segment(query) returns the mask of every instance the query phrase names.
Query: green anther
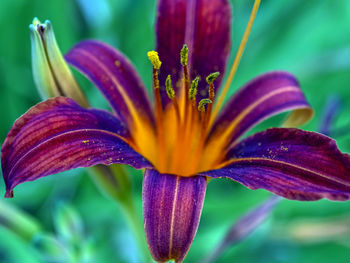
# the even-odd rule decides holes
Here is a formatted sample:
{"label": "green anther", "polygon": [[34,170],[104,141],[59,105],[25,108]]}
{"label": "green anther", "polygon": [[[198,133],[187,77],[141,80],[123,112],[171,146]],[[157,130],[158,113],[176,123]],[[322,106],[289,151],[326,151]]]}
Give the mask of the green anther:
{"label": "green anther", "polygon": [[182,67],[183,66],[187,66],[188,56],[188,46],[185,44],[184,44],[182,49],[181,50],[180,54],[181,60]]}
{"label": "green anther", "polygon": [[197,89],[200,78],[198,75],[192,82],[190,87],[188,96],[190,100],[194,100],[196,96],[197,92]]}
{"label": "green anther", "polygon": [[206,82],[209,84],[211,84],[217,79],[220,74],[220,72],[216,72],[209,74],[206,78]]}
{"label": "green anther", "polygon": [[213,101],[207,98],[206,99],[202,99],[199,103],[198,108],[199,111],[203,111],[205,106],[205,105],[213,103],[211,102]]}
{"label": "green anther", "polygon": [[166,84],[166,91],[169,98],[172,99],[175,97],[175,93],[172,85],[171,75],[168,75],[166,79],[165,86]]}

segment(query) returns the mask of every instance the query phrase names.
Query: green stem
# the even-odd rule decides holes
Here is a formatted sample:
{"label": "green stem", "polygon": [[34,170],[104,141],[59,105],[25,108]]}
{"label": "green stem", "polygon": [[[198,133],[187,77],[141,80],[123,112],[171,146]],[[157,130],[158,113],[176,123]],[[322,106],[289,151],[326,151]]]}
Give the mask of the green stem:
{"label": "green stem", "polygon": [[111,198],[119,204],[126,220],[135,238],[143,257],[143,262],[150,262],[150,254],[147,247],[145,239],[142,221],[138,212],[135,206],[133,197],[132,192],[132,188],[129,176],[123,166],[118,164],[114,164],[109,166],[102,165],[98,165],[90,168],[90,173],[92,178],[99,188],[107,197]]}
{"label": "green stem", "polygon": [[151,258],[148,249],[145,238],[143,225],[139,214],[132,199],[129,199],[124,202],[120,203],[125,216],[127,220],[129,226],[135,237],[141,252],[142,253],[144,262],[151,262]]}
{"label": "green stem", "polygon": [[28,214],[18,209],[7,202],[0,200],[0,225],[1,225],[11,230],[29,242],[33,237],[35,235],[41,231],[42,229],[41,223]]}

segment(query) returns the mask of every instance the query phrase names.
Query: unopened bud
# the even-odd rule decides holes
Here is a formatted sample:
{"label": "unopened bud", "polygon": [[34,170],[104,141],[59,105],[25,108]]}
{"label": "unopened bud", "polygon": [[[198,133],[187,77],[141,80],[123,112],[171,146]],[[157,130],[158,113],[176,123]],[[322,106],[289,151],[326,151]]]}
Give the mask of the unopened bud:
{"label": "unopened bud", "polygon": [[78,102],[82,107],[88,107],[88,103],[61,53],[56,41],[53,29],[50,21],[45,21],[45,23],[41,23],[37,18],[34,18],[33,23],[29,25],[31,40],[32,68],[34,81],[41,97],[45,99],[58,96],[64,96],[72,98]]}

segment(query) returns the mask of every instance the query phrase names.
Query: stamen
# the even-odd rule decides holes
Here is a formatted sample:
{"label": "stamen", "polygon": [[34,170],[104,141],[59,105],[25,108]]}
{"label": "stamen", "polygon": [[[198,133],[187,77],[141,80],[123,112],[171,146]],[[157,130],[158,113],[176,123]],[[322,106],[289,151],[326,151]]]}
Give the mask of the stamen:
{"label": "stamen", "polygon": [[[188,48],[186,44],[184,44],[182,50],[181,48],[180,56],[180,60],[181,64],[183,67],[184,78],[184,82],[185,94],[188,94],[189,92],[190,86],[189,73],[187,64],[188,62]],[[185,95],[184,100],[185,98],[184,109],[184,116],[185,114],[184,122],[184,126],[186,123],[186,119],[188,115],[189,107],[188,105],[189,103]]]}
{"label": "stamen", "polygon": [[[212,101],[214,101],[215,95],[215,90],[213,82],[219,77],[220,73],[221,72],[216,72],[209,74],[206,78],[207,83],[209,84],[209,99]],[[206,114],[205,123],[205,125],[206,127],[210,119],[210,117],[212,110],[212,104],[209,104],[208,107]]]}
{"label": "stamen", "polygon": [[184,87],[183,94],[184,94],[183,99],[183,117],[181,121],[182,121],[178,126],[179,128],[178,133],[179,143],[177,143],[174,151],[175,153],[173,163],[173,168],[175,168],[181,164],[181,160],[183,159],[183,154],[181,154],[186,137],[186,130],[188,121],[188,117],[190,109],[189,106],[189,102],[187,98],[187,94],[189,93],[190,86],[189,73],[187,65],[188,61],[188,48],[186,44],[184,44],[180,52],[180,60],[181,64],[183,67],[183,89]]}
{"label": "stamen", "polygon": [[160,168],[158,169],[163,169],[165,164],[165,147],[164,136],[163,119],[163,115],[161,99],[159,85],[159,79],[158,77],[159,71],[161,64],[158,54],[156,51],[149,51],[147,54],[153,66],[153,82],[155,99],[156,109],[156,121],[158,140],[159,140],[158,147],[159,152],[158,157],[159,155],[158,163]]}
{"label": "stamen", "polygon": [[216,116],[222,104],[230,86],[232,82],[238,67],[241,58],[243,53],[250,33],[257,13],[261,0],[255,0],[253,8],[245,31],[239,47],[232,65],[230,71],[229,75],[227,79],[222,92],[219,97],[214,109],[214,111],[212,117],[210,121],[212,123]]}
{"label": "stamen", "polygon": [[[192,82],[188,94],[188,98],[191,104],[190,107],[189,118],[187,118],[187,122],[185,123],[187,128],[186,130],[188,135],[188,133],[190,133],[198,117],[198,114],[196,108],[196,101],[197,89],[200,78],[198,75]],[[185,118],[186,120],[186,115]]]}
{"label": "stamen", "polygon": [[168,75],[166,79],[165,85],[166,87],[166,91],[169,98],[172,102],[175,110],[178,126],[179,125],[181,120],[179,107],[177,101],[176,97],[175,96],[175,92],[173,88],[171,77],[171,75]]}
{"label": "stamen", "polygon": [[182,50],[181,48],[180,57],[180,61],[182,65],[183,66],[187,66],[188,58],[188,46],[185,44],[184,43]]}
{"label": "stamen", "polygon": [[194,154],[193,167],[197,167],[199,163],[201,156],[201,152],[204,147],[206,135],[207,135],[207,125],[205,107],[207,104],[209,108],[210,104],[211,106],[213,101],[211,99],[205,98],[200,101],[198,106],[198,110],[200,113],[201,122],[200,137],[198,143],[197,148]]}

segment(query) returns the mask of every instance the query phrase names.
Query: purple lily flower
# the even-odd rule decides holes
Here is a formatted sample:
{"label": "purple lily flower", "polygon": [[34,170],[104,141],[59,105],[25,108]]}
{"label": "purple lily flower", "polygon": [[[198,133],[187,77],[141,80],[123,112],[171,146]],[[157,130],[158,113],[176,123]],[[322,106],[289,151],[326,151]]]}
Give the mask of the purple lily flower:
{"label": "purple lily flower", "polygon": [[[156,26],[158,59],[156,52],[149,53],[153,66],[155,101],[154,108],[146,94],[145,87],[131,63],[118,51],[106,44],[91,40],[81,42],[72,48],[65,57],[66,61],[76,68],[97,86],[109,102],[114,112],[110,113],[96,109],[83,109],[71,98],[59,97],[47,100],[33,107],[15,122],[2,147],[1,154],[2,169],[6,187],[6,197],[13,197],[13,187],[21,183],[74,168],[113,163],[127,164],[137,169],[145,169],[143,184],[143,211],[145,232],[150,252],[156,261],[161,262],[173,259],[177,262],[183,261],[194,238],[200,219],[207,183],[210,178],[230,178],[252,189],[262,188],[285,198],[304,201],[325,198],[332,200],[343,201],[350,199],[350,156],[340,152],[334,140],[321,134],[289,128],[272,128],[241,140],[241,136],[256,124],[269,117],[279,113],[292,110],[285,125],[300,125],[312,117],[312,111],[294,76],[286,72],[270,72],[254,79],[238,91],[228,102],[217,116],[212,104],[221,82],[231,45],[230,38],[231,6],[227,0],[159,0]],[[199,77],[208,81],[199,81]],[[172,86],[171,78],[176,85]]]}

